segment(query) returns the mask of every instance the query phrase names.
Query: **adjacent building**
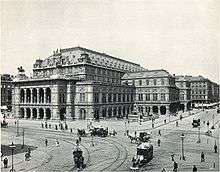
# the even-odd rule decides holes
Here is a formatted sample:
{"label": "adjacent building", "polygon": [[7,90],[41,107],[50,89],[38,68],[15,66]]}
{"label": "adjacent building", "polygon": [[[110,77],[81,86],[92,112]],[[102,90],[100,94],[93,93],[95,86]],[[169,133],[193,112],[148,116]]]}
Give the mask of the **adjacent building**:
{"label": "adjacent building", "polygon": [[13,76],[8,74],[5,74],[1,75],[1,106],[3,106],[9,110],[11,110],[12,106],[12,82]]}
{"label": "adjacent building", "polygon": [[203,105],[212,103],[219,102],[219,85],[209,80],[209,79],[202,76],[185,76],[185,79],[189,81],[190,83],[191,95],[192,107],[194,107],[198,105]]}
{"label": "adjacent building", "polygon": [[177,76],[175,76],[175,81],[176,85],[179,89],[179,95],[180,105],[179,109],[183,111],[190,110],[191,108],[191,93],[190,82],[185,76],[181,75]]}
{"label": "adjacent building", "polygon": [[139,72],[130,72],[125,74],[122,79],[124,84],[131,85],[135,86],[136,91],[135,94],[135,101],[138,111],[145,116],[155,114],[164,115],[170,113],[175,113],[178,111],[180,103],[179,98],[179,90],[175,84],[175,77],[165,70],[161,69],[162,70],[147,70]]}

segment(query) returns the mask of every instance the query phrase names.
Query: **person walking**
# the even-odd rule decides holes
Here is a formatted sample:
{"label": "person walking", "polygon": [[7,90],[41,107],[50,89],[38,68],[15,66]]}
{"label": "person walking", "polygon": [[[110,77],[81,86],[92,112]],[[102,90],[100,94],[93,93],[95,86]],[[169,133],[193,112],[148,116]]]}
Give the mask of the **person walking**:
{"label": "person walking", "polygon": [[8,164],[8,160],[6,156],[3,161],[4,167],[5,168],[7,168]]}
{"label": "person walking", "polygon": [[48,145],[48,141],[49,140],[45,139],[45,144],[47,148]]}
{"label": "person walking", "polygon": [[203,152],[201,154],[201,162],[205,162],[205,156]]}
{"label": "person walking", "polygon": [[177,172],[178,167],[178,163],[174,161],[174,166],[173,171],[176,172]]}
{"label": "person walking", "polygon": [[57,138],[56,143],[56,147],[59,147],[59,142]]}
{"label": "person walking", "polygon": [[176,121],[176,127],[178,127],[178,121]]}
{"label": "person walking", "polygon": [[218,150],[217,145],[215,142],[214,149],[215,153],[217,153],[217,148]]}
{"label": "person walking", "polygon": [[193,172],[197,172],[197,168],[196,165],[193,165]]}
{"label": "person walking", "polygon": [[161,140],[159,138],[158,140],[157,144],[158,142],[158,147],[160,147]]}
{"label": "person walking", "polygon": [[158,133],[161,137],[161,130],[159,130]]}
{"label": "person walking", "polygon": [[171,157],[172,161],[174,161],[174,154],[172,154]]}

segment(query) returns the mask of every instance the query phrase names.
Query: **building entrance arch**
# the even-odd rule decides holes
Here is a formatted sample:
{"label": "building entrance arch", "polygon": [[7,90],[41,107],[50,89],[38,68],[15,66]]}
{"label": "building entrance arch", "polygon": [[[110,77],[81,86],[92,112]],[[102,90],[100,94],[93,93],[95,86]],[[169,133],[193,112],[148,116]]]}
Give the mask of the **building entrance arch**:
{"label": "building entrance arch", "polygon": [[86,118],[86,111],[83,107],[82,110],[81,108],[79,112],[80,116],[79,114],[79,119],[81,119],[85,120]]}

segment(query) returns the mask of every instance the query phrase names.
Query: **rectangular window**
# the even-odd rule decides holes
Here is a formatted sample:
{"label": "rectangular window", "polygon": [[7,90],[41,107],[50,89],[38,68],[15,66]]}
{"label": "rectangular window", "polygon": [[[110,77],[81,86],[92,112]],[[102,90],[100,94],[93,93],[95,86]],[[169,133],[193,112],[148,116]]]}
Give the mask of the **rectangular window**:
{"label": "rectangular window", "polygon": [[121,102],[121,94],[119,92],[118,97],[118,102]]}
{"label": "rectangular window", "polygon": [[80,102],[85,102],[85,93],[80,93]]}
{"label": "rectangular window", "polygon": [[161,85],[164,85],[164,79],[161,79]]}
{"label": "rectangular window", "polygon": [[142,80],[139,80],[139,84],[141,87],[142,83]]}
{"label": "rectangular window", "polygon": [[106,94],[104,93],[102,93],[102,103],[106,103]]}
{"label": "rectangular window", "polygon": [[146,101],[150,101],[150,94],[146,94]]}
{"label": "rectangular window", "polygon": [[99,102],[99,93],[94,93],[94,102],[97,103]]}
{"label": "rectangular window", "polygon": [[143,94],[139,94],[139,101],[143,101]]}
{"label": "rectangular window", "polygon": [[157,85],[157,80],[155,78],[153,81],[154,85]]}
{"label": "rectangular window", "polygon": [[117,97],[115,93],[113,96],[113,102],[116,102],[116,97]]}
{"label": "rectangular window", "polygon": [[146,85],[149,85],[149,80],[146,80]]}
{"label": "rectangular window", "polygon": [[165,93],[161,93],[161,101],[165,101]]}
{"label": "rectangular window", "polygon": [[157,94],[155,92],[153,95],[153,101],[157,101]]}

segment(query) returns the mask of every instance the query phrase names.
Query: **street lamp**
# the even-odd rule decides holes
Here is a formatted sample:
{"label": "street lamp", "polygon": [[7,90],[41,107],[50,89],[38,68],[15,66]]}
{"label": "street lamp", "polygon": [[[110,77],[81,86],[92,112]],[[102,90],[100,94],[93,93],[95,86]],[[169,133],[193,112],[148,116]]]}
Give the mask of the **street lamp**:
{"label": "street lamp", "polygon": [[14,167],[13,160],[13,156],[15,145],[13,143],[12,141],[12,143],[9,147],[11,148],[12,152],[12,169],[11,167],[10,172],[15,172]]}
{"label": "street lamp", "polygon": [[24,148],[24,128],[22,126],[22,135],[23,137],[22,148]]}
{"label": "street lamp", "polygon": [[16,125],[17,123],[17,130],[16,137],[20,136],[19,135],[19,120],[18,118]]}
{"label": "street lamp", "polygon": [[182,133],[180,137],[182,141],[182,160],[185,160],[184,151],[184,146],[183,142],[184,142],[185,135]]}
{"label": "street lamp", "polygon": [[200,143],[201,142],[200,135],[200,128],[202,127],[198,126],[198,139],[197,143]]}

